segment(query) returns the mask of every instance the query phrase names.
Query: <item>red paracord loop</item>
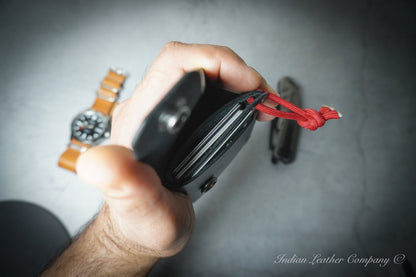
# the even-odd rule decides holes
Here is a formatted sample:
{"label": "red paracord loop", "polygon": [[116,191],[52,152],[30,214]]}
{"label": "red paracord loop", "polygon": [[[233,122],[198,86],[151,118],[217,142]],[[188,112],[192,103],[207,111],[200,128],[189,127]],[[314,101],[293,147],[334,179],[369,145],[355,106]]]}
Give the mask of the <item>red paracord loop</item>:
{"label": "red paracord loop", "polygon": [[[282,106],[293,112],[287,112],[279,110],[272,108],[260,103],[255,106],[258,111],[263,112],[272,116],[287,119],[296,120],[298,124],[302,127],[313,131],[320,127],[324,125],[327,120],[332,119],[339,119],[343,115],[331,107],[327,106],[322,106],[319,112],[313,109],[302,109],[278,96],[269,92],[268,93],[267,98]],[[246,101],[251,104],[254,100],[253,96]]]}

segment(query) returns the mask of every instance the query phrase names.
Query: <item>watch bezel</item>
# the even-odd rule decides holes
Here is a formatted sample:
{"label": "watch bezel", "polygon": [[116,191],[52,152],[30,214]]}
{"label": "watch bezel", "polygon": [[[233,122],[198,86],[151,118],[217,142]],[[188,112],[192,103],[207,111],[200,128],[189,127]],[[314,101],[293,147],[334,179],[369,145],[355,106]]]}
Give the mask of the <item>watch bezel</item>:
{"label": "watch bezel", "polygon": [[[71,128],[71,139],[75,139],[84,144],[89,145],[94,145],[98,144],[110,136],[110,117],[105,115],[102,113],[98,111],[91,109],[87,109],[77,114],[73,119],[71,123],[70,130]],[[104,124],[105,128],[103,134],[100,136],[91,140],[85,139],[79,139],[81,138],[75,136],[74,131],[74,125],[76,121],[80,116],[85,115],[92,115],[90,114],[94,114],[101,118]]]}

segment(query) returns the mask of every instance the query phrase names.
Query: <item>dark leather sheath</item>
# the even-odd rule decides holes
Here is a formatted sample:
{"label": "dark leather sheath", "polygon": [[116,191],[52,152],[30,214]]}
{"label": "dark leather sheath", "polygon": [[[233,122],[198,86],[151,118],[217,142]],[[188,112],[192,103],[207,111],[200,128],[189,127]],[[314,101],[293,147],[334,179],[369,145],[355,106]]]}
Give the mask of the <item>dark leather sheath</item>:
{"label": "dark leather sheath", "polygon": [[[248,140],[253,129],[257,113],[255,105],[262,101],[267,93],[259,90],[238,94],[223,89],[220,84],[206,78],[202,70],[186,74],[168,93],[164,98],[146,118],[137,132],[133,142],[133,147],[136,159],[152,166],[161,178],[163,185],[170,189],[186,193],[194,202],[214,185],[218,177],[237,154]],[[249,105],[247,99],[252,97],[256,100]]]}

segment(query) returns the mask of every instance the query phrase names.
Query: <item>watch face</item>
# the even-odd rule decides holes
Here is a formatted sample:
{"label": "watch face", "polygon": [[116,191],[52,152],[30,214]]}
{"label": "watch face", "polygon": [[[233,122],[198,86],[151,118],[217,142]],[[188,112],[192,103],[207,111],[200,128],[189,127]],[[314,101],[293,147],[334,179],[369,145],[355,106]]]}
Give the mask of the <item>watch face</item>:
{"label": "watch face", "polygon": [[88,110],[76,116],[72,123],[72,136],[81,142],[88,144],[90,144],[105,136],[107,133],[108,120],[104,115],[96,111]]}

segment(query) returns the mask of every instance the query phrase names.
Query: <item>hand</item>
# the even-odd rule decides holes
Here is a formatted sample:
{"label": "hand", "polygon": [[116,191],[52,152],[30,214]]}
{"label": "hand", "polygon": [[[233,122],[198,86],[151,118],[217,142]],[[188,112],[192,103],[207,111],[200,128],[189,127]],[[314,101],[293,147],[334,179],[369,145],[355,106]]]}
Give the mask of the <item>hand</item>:
{"label": "hand", "polygon": [[206,45],[193,45],[171,42],[165,46],[130,99],[120,104],[114,112],[111,140],[111,144],[116,144],[124,147],[112,146],[91,149],[80,158],[77,168],[78,174],[85,182],[96,186],[101,189],[110,208],[111,219],[117,230],[132,244],[150,250],[157,256],[166,256],[175,254],[185,245],[191,233],[194,219],[193,209],[188,197],[180,193],[175,193],[163,187],[159,178],[151,168],[134,160],[131,148],[133,137],[144,119],[182,76],[187,72],[203,68],[209,78],[218,79],[231,91],[239,92],[248,91],[260,88],[273,91],[256,71],[245,64],[243,60],[231,50],[225,47]]}
{"label": "hand", "polygon": [[[202,68],[209,79],[219,79],[227,89],[238,93],[259,88],[274,92],[257,71],[250,67],[236,54],[228,48],[219,46],[186,44],[171,42],[165,46],[131,97],[119,105],[113,115],[111,145],[91,148],[79,158],[76,169],[81,179],[101,190],[106,202],[92,228],[101,235],[96,236],[105,249],[107,260],[111,257],[123,257],[125,273],[144,273],[156,262],[157,258],[173,255],[183,249],[190,237],[194,223],[194,213],[192,204],[186,195],[168,190],[162,184],[155,171],[149,166],[135,160],[131,148],[133,137],[144,119],[173,86],[185,73]],[[261,114],[259,119],[267,119],[266,115]],[[139,256],[141,261],[136,261]]]}
{"label": "hand", "polygon": [[[202,68],[208,77],[215,80],[218,79],[229,90],[238,93],[254,90],[260,88],[276,94],[275,90],[267,84],[263,77],[255,70],[247,65],[237,54],[227,47],[210,45],[185,44],[177,42],[169,42],[162,50],[141,82],[137,87],[131,98],[121,103],[115,111],[113,119],[111,143],[120,145],[130,148],[133,138],[141,123],[166,94],[185,73],[201,69]],[[274,117],[261,113],[258,118],[260,120],[269,120]],[[276,104],[270,101],[265,103],[274,107]]]}

